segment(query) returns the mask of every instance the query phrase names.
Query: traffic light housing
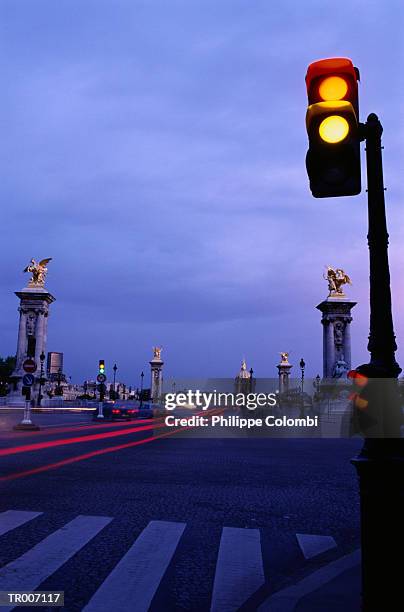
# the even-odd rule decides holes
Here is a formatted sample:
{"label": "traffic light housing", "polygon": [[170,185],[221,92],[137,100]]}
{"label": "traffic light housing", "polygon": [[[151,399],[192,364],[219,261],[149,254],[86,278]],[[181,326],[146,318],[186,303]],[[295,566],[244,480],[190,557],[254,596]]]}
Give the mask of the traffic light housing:
{"label": "traffic light housing", "polygon": [[360,434],[367,436],[372,431],[377,430],[377,419],[374,413],[375,390],[372,386],[373,380],[369,378],[368,374],[362,371],[360,367],[356,370],[352,370],[347,374],[348,379],[352,381],[353,385],[353,390],[350,396],[352,403],[352,434]]}
{"label": "traffic light housing", "polygon": [[309,147],[306,158],[306,166],[313,197],[334,197],[360,194],[361,189],[360,140],[358,90],[359,72],[348,58],[330,58],[317,61],[309,65],[306,76],[306,83],[309,106],[306,115],[306,126],[309,142]]}
{"label": "traffic light housing", "polygon": [[103,360],[99,360],[99,374],[105,374],[105,361]]}

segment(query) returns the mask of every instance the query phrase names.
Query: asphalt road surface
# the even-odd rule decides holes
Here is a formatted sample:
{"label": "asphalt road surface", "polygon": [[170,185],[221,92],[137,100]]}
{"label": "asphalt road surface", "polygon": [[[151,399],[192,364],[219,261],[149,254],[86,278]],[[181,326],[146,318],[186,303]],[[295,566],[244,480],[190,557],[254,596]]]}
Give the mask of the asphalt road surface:
{"label": "asphalt road surface", "polygon": [[[274,593],[359,548],[359,498],[355,471],[350,462],[361,446],[360,440],[272,439],[258,438],[190,439],[161,434],[152,421],[95,423],[88,414],[40,414],[33,417],[42,426],[39,432],[12,432],[12,426],[22,414],[0,412],[0,590],[65,591],[65,608],[68,612],[159,611],[255,610]],[[36,607],[31,610],[55,610]]]}

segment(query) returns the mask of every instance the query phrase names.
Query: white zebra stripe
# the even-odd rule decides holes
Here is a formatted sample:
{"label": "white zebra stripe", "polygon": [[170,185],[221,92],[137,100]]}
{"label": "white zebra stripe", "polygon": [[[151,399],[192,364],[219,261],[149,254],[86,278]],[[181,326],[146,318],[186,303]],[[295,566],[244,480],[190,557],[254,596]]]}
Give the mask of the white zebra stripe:
{"label": "white zebra stripe", "polygon": [[104,612],[108,610],[119,610],[119,612],[147,612],[152,600],[174,554],[185,527],[183,523],[156,521],[151,521],[105,580],[84,609],[83,612]]}
{"label": "white zebra stripe", "polygon": [[[70,522],[44,539],[20,557],[0,569],[0,591],[33,591],[47,578],[57,570],[102,530],[105,526],[111,522],[112,518],[96,516],[78,516]],[[15,606],[1,608],[3,612],[11,611]]]}
{"label": "white zebra stripe", "polygon": [[233,612],[239,609],[255,591],[263,585],[265,581],[261,549],[260,534],[259,530],[224,527],[222,533],[212,595],[211,612]]}
{"label": "white zebra stripe", "polygon": [[41,515],[41,512],[34,512],[13,510],[10,510],[0,513],[0,536],[28,522]]}

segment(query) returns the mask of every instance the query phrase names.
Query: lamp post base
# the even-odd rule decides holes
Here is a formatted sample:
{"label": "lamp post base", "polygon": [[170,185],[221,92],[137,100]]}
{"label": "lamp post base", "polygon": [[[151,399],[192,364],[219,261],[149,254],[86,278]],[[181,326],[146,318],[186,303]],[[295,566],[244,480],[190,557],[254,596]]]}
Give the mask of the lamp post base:
{"label": "lamp post base", "polygon": [[40,429],[40,427],[36,425],[31,421],[31,417],[30,406],[29,401],[26,401],[25,406],[23,419],[20,423],[13,427],[13,430],[20,431],[36,431]]}
{"label": "lamp post base", "polygon": [[402,597],[402,551],[404,547],[404,533],[402,526],[404,511],[404,439],[366,439],[362,453],[351,461],[358,473],[360,489],[361,505],[362,574],[362,612],[379,612],[383,610],[395,610]]}

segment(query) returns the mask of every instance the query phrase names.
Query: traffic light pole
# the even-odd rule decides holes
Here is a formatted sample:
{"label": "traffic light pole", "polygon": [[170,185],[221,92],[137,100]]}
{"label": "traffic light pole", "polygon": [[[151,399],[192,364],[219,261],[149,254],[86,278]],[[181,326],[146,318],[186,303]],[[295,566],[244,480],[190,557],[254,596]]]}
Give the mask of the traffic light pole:
{"label": "traffic light pole", "polygon": [[369,225],[368,238],[370,261],[370,331],[368,349],[371,355],[371,365],[378,370],[374,373],[379,374],[381,369],[385,377],[397,378],[401,370],[395,359],[396,346],[392,315],[389,264],[388,257],[388,237],[385,207],[381,139],[383,128],[376,114],[370,114],[365,125],[368,196],[368,211]]}
{"label": "traffic light pole", "polygon": [[99,400],[100,399],[98,406],[98,413],[97,418],[102,419],[104,418],[103,410],[104,396],[104,383],[100,383],[99,388],[100,396]]}
{"label": "traffic light pole", "polygon": [[396,344],[393,325],[388,254],[388,237],[385,208],[381,137],[383,128],[376,114],[370,114],[366,124],[362,126],[366,147],[369,228],[368,237],[370,260],[370,330],[368,348],[371,357],[370,363],[357,368],[369,378],[386,379],[379,411],[380,418],[378,436],[366,438],[361,453],[353,461],[359,477],[361,510],[362,570],[362,612],[378,612],[397,609],[398,602],[402,600],[402,555],[404,548],[403,518],[404,514],[404,439],[400,439],[400,427],[402,419],[401,404],[396,380],[401,370],[395,359]]}

